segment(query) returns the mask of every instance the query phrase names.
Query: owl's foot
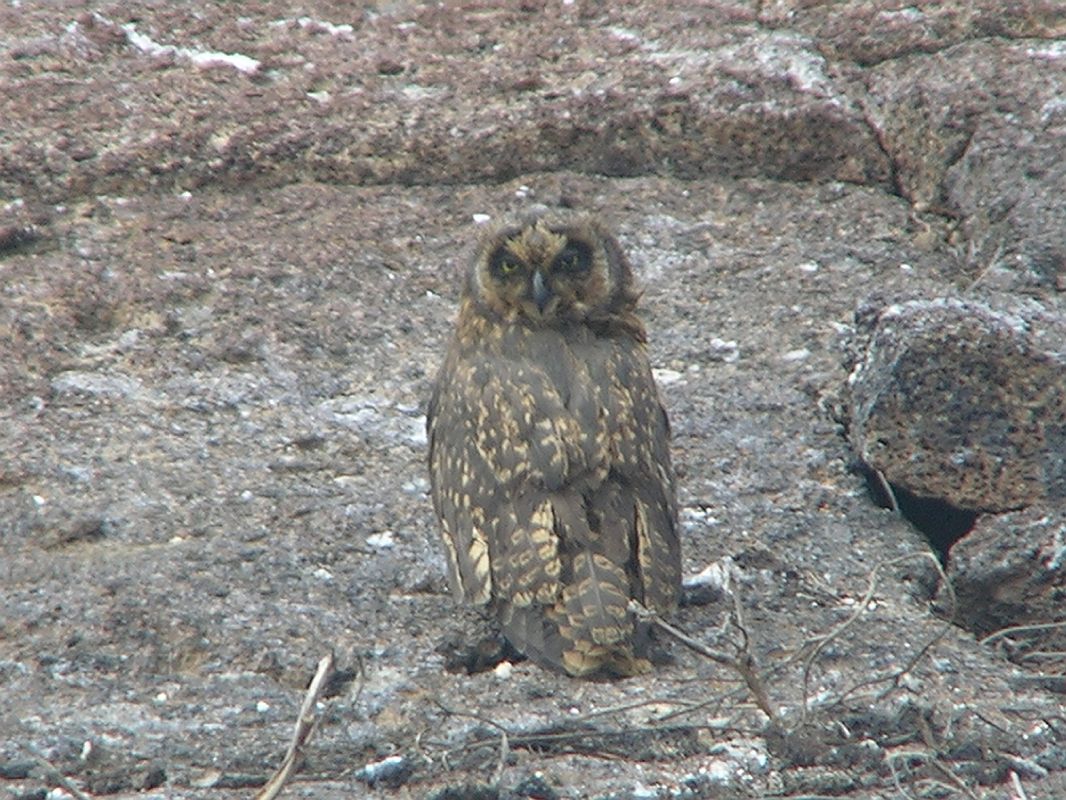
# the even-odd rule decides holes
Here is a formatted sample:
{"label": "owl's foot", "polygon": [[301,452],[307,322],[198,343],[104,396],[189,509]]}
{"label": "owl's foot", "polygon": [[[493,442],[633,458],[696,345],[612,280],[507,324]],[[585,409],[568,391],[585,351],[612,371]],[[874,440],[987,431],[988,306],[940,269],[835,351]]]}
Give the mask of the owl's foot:
{"label": "owl's foot", "polygon": [[488,671],[505,661],[514,662],[524,660],[525,656],[518,651],[501,634],[487,635],[473,643],[456,636],[443,642],[435,649],[444,656],[445,668],[450,673],[464,673],[470,675]]}

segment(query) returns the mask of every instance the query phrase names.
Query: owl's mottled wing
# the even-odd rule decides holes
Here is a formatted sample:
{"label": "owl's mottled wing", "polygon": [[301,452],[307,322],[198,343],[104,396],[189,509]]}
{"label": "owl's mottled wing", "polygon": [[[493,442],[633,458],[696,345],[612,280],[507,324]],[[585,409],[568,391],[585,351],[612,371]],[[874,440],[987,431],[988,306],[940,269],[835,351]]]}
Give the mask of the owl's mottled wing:
{"label": "owl's mottled wing", "polygon": [[668,420],[659,398],[643,346],[630,340],[615,342],[606,361],[604,386],[610,441],[610,473],[589,500],[590,517],[600,518],[603,535],[632,546],[636,572],[632,596],[653,610],[670,611],[676,603],[681,579],[680,543],[676,523],[677,514],[673,474],[669,450],[670,434]]}
{"label": "owl's mottled wing", "polygon": [[608,669],[625,675],[638,670],[632,648],[633,626],[625,607],[632,596],[659,611],[673,607],[680,578],[680,559],[668,445],[669,431],[641,345],[630,339],[569,341],[544,330],[519,343],[523,358],[490,357],[477,350],[454,348],[442,372],[428,415],[433,496],[449,555],[452,591],[474,602],[496,601],[504,631],[513,644],[537,660],[578,675]]}
{"label": "owl's mottled wing", "polygon": [[467,351],[454,347],[438,380],[427,417],[432,492],[448,555],[450,584],[455,595],[480,604],[501,597],[518,604],[551,603],[558,597],[560,569],[556,512],[550,493],[563,485],[580,448],[581,433],[547,385],[545,376],[534,367],[472,349]]}
{"label": "owl's mottled wing", "polygon": [[490,524],[495,527],[500,524],[495,518],[499,491],[496,477],[472,447],[478,436],[478,423],[487,412],[474,380],[475,366],[460,363],[453,347],[437,380],[427,413],[431,490],[434,507],[440,522],[442,538],[447,556],[449,584],[455,597],[475,603],[487,603],[492,597],[493,585],[489,546]]}
{"label": "owl's mottled wing", "polygon": [[[554,447],[543,442],[539,452],[566,451],[568,467],[562,481],[548,494],[558,545],[562,593],[554,605],[501,603],[501,621],[508,638],[540,663],[561,667],[573,675],[606,674],[626,675],[645,670],[643,631],[626,611],[632,597],[654,609],[666,612],[674,607],[680,582],[680,553],[669,446],[669,429],[641,343],[628,338],[571,340],[564,348],[543,333],[531,347],[537,365],[538,389],[553,400],[538,407],[541,412],[553,415],[550,429],[558,432]],[[560,435],[569,429],[573,440],[567,441]]]}

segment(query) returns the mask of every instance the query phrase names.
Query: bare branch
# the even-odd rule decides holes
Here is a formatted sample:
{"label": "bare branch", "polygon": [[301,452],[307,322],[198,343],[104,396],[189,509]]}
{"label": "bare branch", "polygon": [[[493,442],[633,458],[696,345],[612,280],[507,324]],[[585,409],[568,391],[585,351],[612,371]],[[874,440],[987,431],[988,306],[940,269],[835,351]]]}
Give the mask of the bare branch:
{"label": "bare branch", "polygon": [[78,800],[92,800],[91,796],[83,791],[69,778],[51,763],[37,747],[29,743],[25,743],[24,746],[42,768],[44,768],[63,789],[71,794]]}
{"label": "bare branch", "polygon": [[1016,772],[1010,771],[1011,784],[1016,796],[1013,800],[1028,800],[1028,797]]}
{"label": "bare branch", "polygon": [[[496,721],[474,712],[460,711],[448,707],[434,698],[434,703],[446,714],[474,719],[494,728],[500,732],[499,753],[492,780],[492,786],[498,786],[502,777],[510,751],[510,739],[508,729]],[[474,745],[481,745],[480,741]]]}
{"label": "bare branch", "polygon": [[1049,630],[1057,628],[1066,628],[1066,621],[1055,621],[1053,622],[1013,626],[1001,629],[985,636],[979,640],[979,644],[987,644],[1003,637],[1009,636],[1016,633],[1022,633]]}
{"label": "bare branch", "polygon": [[748,633],[741,627],[744,638],[744,649],[739,658],[713,650],[664,620],[655,613],[636,600],[629,600],[629,610],[640,618],[654,625],[693,650],[716,662],[732,668],[743,678],[757,706],[771,721],[776,720],[776,715],[770,703],[768,695],[758,673],[754,658],[748,649]]}
{"label": "bare branch", "polygon": [[320,660],[316,673],[305,695],[295,726],[294,733],[287,752],[278,770],[256,796],[256,800],[272,800],[278,796],[286,783],[295,770],[303,748],[309,741],[316,727],[317,717],[314,708],[334,669],[334,657],[331,652]]}
{"label": "bare branch", "polygon": [[888,499],[890,503],[890,510],[897,516],[901,516],[901,510],[894,490],[882,471],[877,469],[873,469],[872,474],[877,479],[879,487]]}
{"label": "bare branch", "polygon": [[838,638],[862,616],[866,613],[879,584],[880,574],[882,570],[915,558],[927,559],[934,564],[951,602],[951,614],[938,633],[923,646],[904,666],[891,672],[873,677],[848,689],[836,702],[840,702],[846,697],[861,688],[889,680],[895,681],[910,671],[951,628],[950,619],[954,617],[957,605],[953,586],[936,557],[931,553],[910,553],[875,565],[869,574],[869,582],[866,592],[856,605],[855,611],[846,619],[829,632],[819,639],[805,660],[802,685],[803,689],[803,714],[808,712],[810,672],[817,657],[826,646]]}

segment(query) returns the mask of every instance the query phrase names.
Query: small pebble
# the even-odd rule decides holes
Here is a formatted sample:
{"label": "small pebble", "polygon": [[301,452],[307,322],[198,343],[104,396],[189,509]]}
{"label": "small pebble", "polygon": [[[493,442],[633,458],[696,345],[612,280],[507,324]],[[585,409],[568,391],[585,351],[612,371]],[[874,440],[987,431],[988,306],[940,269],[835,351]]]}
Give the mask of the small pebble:
{"label": "small pebble", "polygon": [[386,549],[394,547],[395,543],[392,531],[387,530],[379,533],[373,534],[367,537],[366,542],[372,547]]}
{"label": "small pebble", "polygon": [[430,485],[427,479],[421,477],[405,482],[401,487],[406,494],[419,495],[427,493],[430,489]]}
{"label": "small pebble", "polygon": [[710,564],[697,574],[684,578],[683,585],[687,588],[692,588],[700,586],[710,586],[724,592],[730,591],[731,579],[735,565],[730,557],[726,557]]}
{"label": "small pebble", "polygon": [[372,786],[382,784],[394,787],[402,785],[411,774],[411,767],[408,761],[402,756],[389,756],[381,761],[369,763],[356,773],[356,777]]}
{"label": "small pebble", "polygon": [[683,376],[680,372],[671,369],[661,368],[653,369],[653,373],[655,381],[661,385],[669,385],[681,381]]}
{"label": "small pebble", "polygon": [[711,339],[709,356],[714,360],[722,361],[726,363],[733,363],[739,359],[739,348],[738,343],[734,340],[724,340],[716,337]]}

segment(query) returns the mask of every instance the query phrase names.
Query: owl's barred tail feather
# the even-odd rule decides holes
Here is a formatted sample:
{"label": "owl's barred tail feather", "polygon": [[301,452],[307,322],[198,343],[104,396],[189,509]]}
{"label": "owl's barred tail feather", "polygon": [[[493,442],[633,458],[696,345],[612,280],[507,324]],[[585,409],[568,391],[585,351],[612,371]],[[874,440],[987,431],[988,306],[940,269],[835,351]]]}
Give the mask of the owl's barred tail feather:
{"label": "owl's barred tail feather", "polygon": [[427,412],[431,489],[449,563],[449,578],[454,594],[476,604],[493,603],[510,644],[543,666],[581,677],[618,677],[649,671],[652,648],[647,624],[627,611],[630,597],[661,613],[673,608],[680,585],[680,549],[669,447],[670,429],[647,358],[645,330],[635,310],[639,295],[631,268],[617,241],[600,223],[587,215],[542,209],[496,228],[484,238],[468,271],[454,337],[437,377]]}
{"label": "owl's barred tail feather", "polygon": [[638,625],[628,611],[628,581],[624,568],[599,554],[585,552],[575,555],[572,564],[572,577],[556,604],[517,606],[508,602],[500,607],[500,618],[504,634],[515,647],[541,665],[562,670],[576,677],[624,677],[649,671],[651,663],[637,653]]}

